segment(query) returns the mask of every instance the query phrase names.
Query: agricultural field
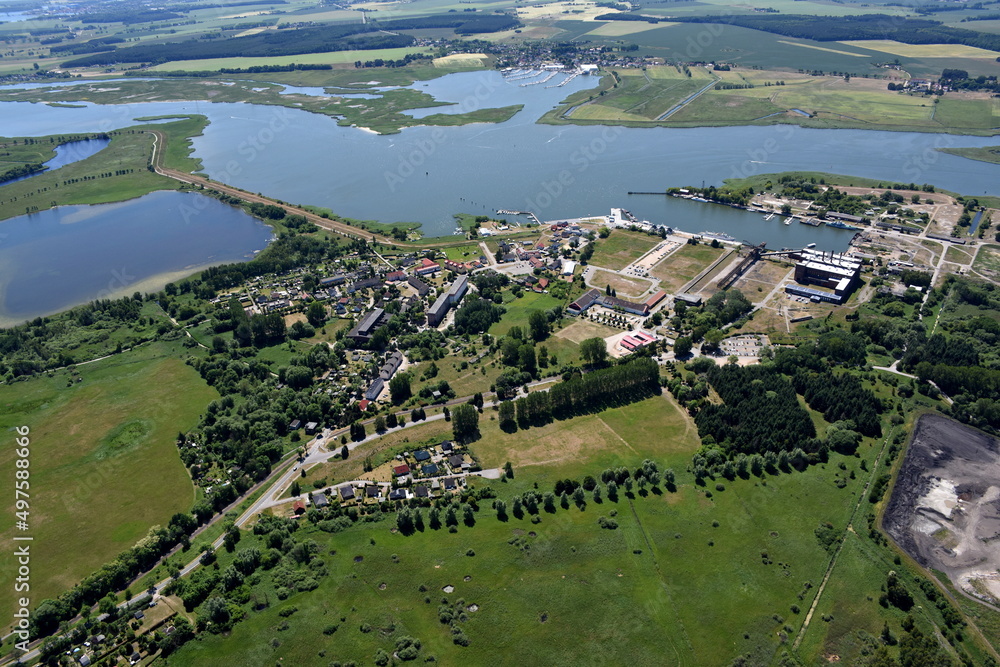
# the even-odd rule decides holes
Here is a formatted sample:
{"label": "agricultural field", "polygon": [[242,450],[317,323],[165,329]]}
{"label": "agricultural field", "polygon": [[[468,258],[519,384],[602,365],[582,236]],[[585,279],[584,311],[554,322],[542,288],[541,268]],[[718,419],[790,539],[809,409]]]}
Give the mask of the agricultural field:
{"label": "agricultural field", "polygon": [[[177,453],[176,434],[193,427],[206,404],[219,396],[179,356],[173,344],[157,343],[104,360],[0,387],[0,427],[9,432],[16,426],[29,426],[31,442],[31,505],[30,529],[32,537],[32,597],[38,601],[61,593],[145,536],[151,526],[166,523],[174,513],[188,511],[196,498],[191,480]],[[0,536],[9,541],[14,532],[13,493],[0,520]],[[0,454],[0,473],[7,479],[14,479],[14,449],[8,446]],[[0,583],[10,590],[15,570],[11,565],[0,572]],[[12,612],[13,597],[4,596],[4,613]],[[9,563],[12,557],[9,551],[3,558]]]}
{"label": "agricultural field", "polygon": [[697,98],[670,118],[670,123],[713,123],[719,121],[746,123],[772,121],[777,117],[786,122],[829,127],[840,125],[855,127],[920,128],[933,131],[956,131],[973,133],[996,126],[996,102],[978,93],[954,93],[939,99],[919,94],[888,91],[884,80],[834,77],[814,77],[776,72],[749,72],[734,70],[724,73],[724,81],[739,84],[752,84],[753,88],[724,90],[716,88]]}
{"label": "agricultural field", "polygon": [[660,238],[637,232],[618,229],[613,231],[607,238],[596,238],[594,254],[589,261],[590,265],[613,270],[619,270],[623,269],[650,250],[660,242]]}
{"label": "agricultural field", "polygon": [[713,80],[712,74],[703,68],[691,68],[690,78],[677,68],[668,65],[637,70],[622,70],[617,73],[621,82],[607,94],[577,108],[567,117],[574,120],[654,121],[683,100],[696,92]]}
{"label": "agricultural field", "polygon": [[661,288],[669,292],[676,292],[717,259],[727,250],[723,247],[714,248],[709,245],[690,245],[686,244],[670,255],[661,262],[650,272],[651,276],[659,279]]}

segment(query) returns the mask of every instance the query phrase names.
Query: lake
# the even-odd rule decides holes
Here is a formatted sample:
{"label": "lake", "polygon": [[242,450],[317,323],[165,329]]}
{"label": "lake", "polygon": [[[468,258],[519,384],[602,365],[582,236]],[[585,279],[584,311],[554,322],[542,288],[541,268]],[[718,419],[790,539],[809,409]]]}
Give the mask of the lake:
{"label": "lake", "polygon": [[[854,232],[799,224],[786,225],[746,211],[661,196],[628,196],[628,191],[661,191],[671,186],[719,184],[728,178],[791,170],[816,170],[903,182],[927,183],[968,195],[1000,194],[1000,166],[940,153],[936,148],[995,145],[997,138],[919,133],[807,129],[792,125],[684,129],[541,125],[534,121],[573,92],[596,86],[597,77],[580,76],[560,88],[561,75],[547,84],[524,86],[504,79],[497,71],[452,74],[412,86],[452,105],[411,114],[458,113],[522,103],[525,108],[503,124],[405,128],[400,134],[380,136],[361,128],[338,126],[335,118],[282,107],[240,103],[170,102],[65,108],[20,102],[0,103],[0,124],[6,134],[35,136],[58,133],[107,131],[135,124],[135,117],[199,112],[211,120],[203,135],[193,139],[194,152],[211,178],[292,203],[322,206],[349,217],[387,222],[418,221],[427,236],[452,234],[454,213],[494,214],[497,209],[531,210],[544,220],[607,214],[612,207],[626,207],[641,219],[691,232],[714,231],[773,248],[798,247],[814,242],[822,249],[843,251]],[[210,261],[177,256],[189,231],[167,226],[180,237],[167,239],[158,252],[168,256],[156,273]],[[72,86],[65,86],[65,102],[74,102]]]}
{"label": "lake", "polygon": [[[110,143],[110,139],[86,139],[62,144],[55,148],[55,156],[43,165],[49,170],[53,170],[87,158],[95,154],[104,148]],[[39,172],[3,182],[5,185],[30,178],[44,172]]]}
{"label": "lake", "polygon": [[98,298],[112,298],[161,289],[165,284],[212,265],[248,259],[265,247],[272,237],[271,228],[240,210],[201,194],[161,191],[126,202],[89,206],[67,206],[22,216],[0,223],[0,326],[9,326],[38,316],[49,315]]}

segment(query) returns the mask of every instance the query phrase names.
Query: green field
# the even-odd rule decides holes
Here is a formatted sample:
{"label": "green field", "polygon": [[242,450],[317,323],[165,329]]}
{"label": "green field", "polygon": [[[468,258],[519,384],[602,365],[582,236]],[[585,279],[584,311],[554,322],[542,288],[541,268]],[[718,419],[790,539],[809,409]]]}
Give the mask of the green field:
{"label": "green field", "polygon": [[[13,427],[30,427],[30,533],[32,537],[32,600],[34,604],[64,591],[145,536],[151,525],[165,524],[174,513],[190,510],[194,499],[193,486],[175,446],[177,433],[193,427],[205,405],[218,396],[178,355],[175,346],[161,343],[78,367],[80,381],[70,383],[69,371],[0,386],[0,426],[7,433],[8,445],[0,451],[0,472],[6,488],[13,489],[14,469]],[[0,537],[7,542],[14,534],[14,493],[5,500]],[[4,554],[0,585],[10,591],[15,570],[10,550]],[[3,597],[4,613],[11,612],[13,596]]]}
{"label": "green field", "polygon": [[686,244],[677,250],[655,266],[650,275],[661,280],[661,288],[670,291],[677,291],[722,255],[727,250],[723,247],[714,248],[709,245],[690,245]]}
{"label": "green field", "polygon": [[[328,573],[314,592],[294,594],[248,616],[227,638],[209,635],[186,646],[169,661],[177,665],[213,664],[224,659],[247,665],[356,661],[365,665],[381,647],[390,653],[396,639],[407,634],[422,641],[421,657],[432,655],[443,664],[498,664],[497,657],[528,650],[531,664],[578,664],[725,665],[741,654],[753,664],[770,664],[797,635],[830,559],[812,531],[825,521],[844,531],[867,475],[857,458],[832,455],[828,464],[809,467],[805,472],[694,486],[684,468],[698,442],[690,421],[666,396],[620,408],[510,434],[501,433],[487,411],[481,423],[482,438],[471,446],[485,467],[513,461],[515,480],[490,483],[502,500],[536,485],[544,493],[555,479],[598,473],[608,465],[635,465],[648,456],[679,472],[677,492],[659,490],[602,502],[541,513],[538,523],[512,517],[499,522],[487,503],[481,503],[474,527],[460,524],[455,532],[427,529],[408,537],[390,531],[395,521],[358,526],[332,536],[305,526],[295,538],[315,540]],[[886,615],[877,602],[887,551],[872,561],[868,539],[848,534],[848,541],[800,649],[806,664],[815,664],[835,649],[852,659],[844,632],[862,627],[876,635]],[[465,648],[454,646],[436,611],[442,603],[468,608],[461,626],[471,643]],[[865,441],[858,453],[869,467],[880,450],[881,441]],[[261,600],[273,586],[266,571],[253,585],[253,594]],[[596,523],[599,516],[613,516],[619,527],[603,531]],[[914,611],[920,625],[926,624],[924,612]]]}
{"label": "green field", "polygon": [[606,94],[589,103],[576,108],[566,117],[576,120],[653,121],[677,104],[714,79],[704,68],[691,68],[692,77],[688,77],[678,69],[670,66],[618,71],[621,82]]}
{"label": "green field", "polygon": [[521,297],[509,303],[505,302],[506,312],[500,321],[490,326],[489,333],[496,336],[504,335],[514,326],[519,326],[523,329],[527,328],[529,312],[535,310],[547,310],[565,305],[563,302],[548,294],[527,291],[523,293]]}
{"label": "green field", "polygon": [[621,270],[633,262],[651,249],[660,242],[659,238],[642,233],[616,229],[606,238],[595,238],[595,251],[588,264],[613,270]]}
{"label": "green field", "polygon": [[[107,203],[128,200],[157,190],[176,189],[179,185],[177,181],[146,170],[152,154],[153,136],[143,127],[133,127],[114,132],[109,146],[90,157],[54,170],[44,172],[25,180],[0,186],[0,220],[23,214],[30,210],[44,210],[60,205]],[[199,164],[187,157],[190,150],[189,138],[200,134],[207,121],[202,115],[191,118],[157,125],[157,129],[168,136],[168,149],[164,156],[165,164],[170,167],[194,170]],[[130,170],[121,175],[114,172]],[[105,178],[101,174],[114,174]]]}

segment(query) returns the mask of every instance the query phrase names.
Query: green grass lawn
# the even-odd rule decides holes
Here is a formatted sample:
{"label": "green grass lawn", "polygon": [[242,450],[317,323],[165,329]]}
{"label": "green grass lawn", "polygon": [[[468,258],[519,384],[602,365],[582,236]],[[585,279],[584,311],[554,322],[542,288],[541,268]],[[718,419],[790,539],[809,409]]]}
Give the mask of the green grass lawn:
{"label": "green grass lawn", "polygon": [[[151,525],[165,524],[174,513],[190,510],[195,490],[174,446],[177,433],[193,427],[205,405],[218,396],[179,356],[177,346],[159,343],[78,368],[82,381],[66,386],[71,374],[65,371],[0,387],[0,425],[13,442],[12,427],[24,425],[30,427],[31,446],[30,533],[32,537],[32,603],[58,595],[145,536]],[[7,542],[14,533],[13,493],[6,499],[0,525],[0,536]],[[14,479],[14,450],[12,446],[0,450],[0,478]],[[0,573],[0,585],[10,590],[15,569],[7,566]],[[11,611],[13,597],[3,597],[4,612]]]}
{"label": "green grass lawn", "polygon": [[603,239],[599,238],[595,240],[595,251],[588,264],[614,270],[619,270],[624,268],[647,252],[660,242],[659,238],[640,233],[617,229],[612,231],[610,236]]}
{"label": "green grass lawn", "polygon": [[500,321],[493,324],[489,330],[489,334],[497,336],[504,335],[514,326],[520,326],[523,330],[527,330],[529,312],[536,310],[544,311],[565,305],[562,301],[548,294],[527,291],[523,293],[521,297],[509,303],[505,303],[506,312]]}

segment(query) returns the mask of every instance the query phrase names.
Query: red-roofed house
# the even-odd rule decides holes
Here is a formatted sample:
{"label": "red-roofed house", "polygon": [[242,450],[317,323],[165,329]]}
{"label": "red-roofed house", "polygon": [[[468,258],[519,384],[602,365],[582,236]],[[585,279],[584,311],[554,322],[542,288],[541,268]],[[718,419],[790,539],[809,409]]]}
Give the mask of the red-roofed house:
{"label": "red-roofed house", "polygon": [[410,473],[410,469],[408,465],[404,464],[404,465],[397,466],[393,468],[393,471],[396,476],[402,476]]}
{"label": "red-roofed house", "polygon": [[362,399],[358,404],[359,408],[362,412],[366,411],[370,403],[371,402],[367,399]]}
{"label": "red-roofed house", "polygon": [[437,272],[441,270],[441,266],[429,259],[423,258],[419,267],[416,269],[416,273],[420,275],[428,275]]}
{"label": "red-roofed house", "polygon": [[386,274],[385,279],[388,282],[394,282],[406,279],[406,275],[404,271],[396,270],[398,271],[393,271]]}
{"label": "red-roofed house", "polygon": [[296,500],[293,504],[293,515],[299,516],[303,514],[306,510],[306,505],[304,501],[300,500]]}
{"label": "red-roofed house", "polygon": [[547,288],[549,284],[549,279],[544,277],[540,277],[538,281],[538,286],[543,289],[547,289]]}

